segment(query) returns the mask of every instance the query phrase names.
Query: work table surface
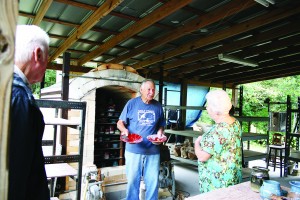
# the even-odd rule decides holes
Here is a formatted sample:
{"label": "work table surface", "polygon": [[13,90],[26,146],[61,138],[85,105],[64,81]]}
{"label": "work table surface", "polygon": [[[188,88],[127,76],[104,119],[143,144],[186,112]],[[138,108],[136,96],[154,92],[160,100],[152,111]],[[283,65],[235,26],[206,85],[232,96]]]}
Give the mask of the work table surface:
{"label": "work table surface", "polygon": [[[250,181],[246,181],[248,182],[241,183],[227,188],[223,188],[219,189],[209,192],[186,198],[186,200],[194,200],[205,199],[224,200],[241,200],[239,199],[246,200],[257,200],[261,199],[259,193],[252,191],[250,185]],[[285,187],[282,187],[282,189],[289,191],[289,189]]]}

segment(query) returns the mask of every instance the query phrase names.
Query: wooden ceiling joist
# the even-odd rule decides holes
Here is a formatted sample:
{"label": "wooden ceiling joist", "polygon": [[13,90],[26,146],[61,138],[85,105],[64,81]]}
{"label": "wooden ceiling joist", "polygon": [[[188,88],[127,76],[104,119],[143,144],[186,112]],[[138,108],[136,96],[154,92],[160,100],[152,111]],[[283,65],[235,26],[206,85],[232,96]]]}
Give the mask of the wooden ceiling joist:
{"label": "wooden ceiling joist", "polygon": [[[172,51],[152,57],[146,60],[134,65],[133,66],[136,70],[170,58],[187,52],[191,50],[191,49],[195,49],[203,47],[207,45],[212,44],[218,41],[220,41],[245,32],[251,30],[255,29],[262,26],[281,19],[291,16],[300,12],[300,8],[299,4],[296,6],[290,6],[290,5],[276,9],[267,14],[263,15],[252,20],[241,23],[233,26],[229,29],[226,29],[210,35],[204,38],[197,40],[189,42],[179,47]],[[171,68],[172,66],[167,67]],[[166,67],[163,68],[166,69]]]}
{"label": "wooden ceiling joist", "polygon": [[[181,74],[183,78],[184,77],[186,78],[190,78],[193,76],[197,76],[199,75],[204,76],[208,74],[213,74],[225,68],[230,68],[227,66],[231,64],[223,65],[217,65],[224,61],[220,61],[216,59],[213,61],[206,61],[198,63],[196,63],[190,66],[181,67],[176,70],[168,74],[171,76],[177,76]],[[282,48],[293,45],[297,43],[297,41],[300,41],[300,35],[295,35],[292,39],[286,40],[276,40],[269,44],[257,47],[252,50],[251,50],[244,52],[239,53],[238,55],[242,57],[249,56],[261,53],[270,51],[275,49]],[[234,43],[224,46],[226,49],[226,46],[235,46],[239,44],[243,43],[243,41],[237,41],[236,44]],[[285,29],[284,33],[290,33],[291,29]],[[207,68],[207,66],[213,66],[211,65],[216,65],[215,67],[211,68]],[[291,50],[290,48],[289,52],[297,52],[297,50]],[[270,54],[271,57],[278,56],[275,54]],[[275,35],[280,32],[278,32],[274,31],[274,35]],[[298,25],[293,27],[300,29]],[[287,55],[285,54],[281,54],[284,53],[280,51],[281,55]],[[280,33],[277,37],[281,37]],[[199,56],[201,57],[201,53]],[[193,70],[196,69],[198,70]]]}
{"label": "wooden ceiling joist", "polygon": [[[300,31],[300,26],[297,26],[298,22],[293,22],[293,23],[286,26],[279,27],[262,33],[257,33],[257,34],[243,40],[240,40],[226,44],[223,45],[218,48],[200,53],[194,56],[192,56],[185,58],[180,59],[175,62],[167,63],[169,64],[163,65],[164,69],[170,69],[175,68],[179,66],[184,66],[197,61],[206,59],[219,54],[222,53],[232,52],[241,48],[249,47],[249,46],[257,44],[280,37],[296,32]],[[157,72],[157,69],[156,71],[153,72]]]}
{"label": "wooden ceiling joist", "polygon": [[127,39],[145,29],[145,28],[150,26],[163,18],[168,15],[191,2],[191,0],[171,0],[164,4],[160,7],[131,26],[108,41],[104,44],[100,46],[95,50],[91,52],[86,56],[79,61],[79,65],[81,65],[98,56],[123,41]]}
{"label": "wooden ceiling joist", "polygon": [[[228,17],[248,8],[255,4],[253,0],[239,0],[237,1],[232,1],[226,4],[222,7],[216,9],[206,14],[203,14],[187,23],[174,29],[168,34],[166,34],[150,42],[135,49],[124,55],[119,56],[111,62],[119,63],[131,57],[133,57],[144,52],[171,41],[204,27],[220,20],[224,18],[224,17]],[[222,12],[226,10],[229,12]],[[137,69],[141,69],[136,67],[135,67]]]}
{"label": "wooden ceiling joist", "polygon": [[44,0],[39,9],[35,18],[34,19],[32,24],[35,25],[39,25],[43,18],[44,18],[45,14],[49,8],[53,1],[54,0]]}
{"label": "wooden ceiling joist", "polygon": [[79,26],[77,30],[56,50],[50,58],[49,61],[53,61],[54,60],[70,47],[73,44],[85,33],[93,27],[101,18],[105,16],[110,12],[118,5],[124,0],[112,0],[110,1],[106,1],[89,17],[83,24]]}

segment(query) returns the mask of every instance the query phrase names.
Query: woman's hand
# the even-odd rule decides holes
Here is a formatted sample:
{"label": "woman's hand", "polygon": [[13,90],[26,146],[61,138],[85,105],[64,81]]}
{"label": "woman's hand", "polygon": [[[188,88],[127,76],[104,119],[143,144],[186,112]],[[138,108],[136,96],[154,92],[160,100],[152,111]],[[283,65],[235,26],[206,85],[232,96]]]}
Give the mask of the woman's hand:
{"label": "woman's hand", "polygon": [[199,161],[204,162],[208,160],[211,156],[210,154],[206,152],[201,148],[200,143],[202,139],[202,136],[199,136],[196,140],[194,145],[195,153]]}
{"label": "woman's hand", "polygon": [[195,143],[199,144],[201,142],[202,138],[202,136],[200,136],[196,139]]}

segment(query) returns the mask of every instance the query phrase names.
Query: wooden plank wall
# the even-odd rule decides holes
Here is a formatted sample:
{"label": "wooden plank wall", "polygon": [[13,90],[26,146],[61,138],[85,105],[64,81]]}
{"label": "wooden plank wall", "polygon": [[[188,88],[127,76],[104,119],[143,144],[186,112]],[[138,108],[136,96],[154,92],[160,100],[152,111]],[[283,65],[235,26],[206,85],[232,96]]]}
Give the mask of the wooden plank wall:
{"label": "wooden plank wall", "polygon": [[18,0],[0,0],[0,64],[0,126],[0,188],[0,200],[7,200],[8,178],[7,146],[8,142],[9,120],[9,114],[11,94],[12,75],[13,71],[14,51],[14,38],[15,34],[18,11]]}

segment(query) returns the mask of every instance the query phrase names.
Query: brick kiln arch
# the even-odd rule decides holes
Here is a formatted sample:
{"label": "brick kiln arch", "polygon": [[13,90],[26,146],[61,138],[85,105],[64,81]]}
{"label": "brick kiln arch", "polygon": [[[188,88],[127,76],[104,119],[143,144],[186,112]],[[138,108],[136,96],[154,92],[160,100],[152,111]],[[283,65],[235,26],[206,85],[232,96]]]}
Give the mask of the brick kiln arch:
{"label": "brick kiln arch", "polygon": [[106,70],[97,71],[93,72],[89,72],[80,77],[75,78],[70,81],[69,90],[69,99],[80,100],[91,92],[99,88],[113,85],[126,87],[127,88],[138,93],[140,86],[140,82],[144,80],[145,78],[135,73],[133,73],[123,70],[108,69]]}

